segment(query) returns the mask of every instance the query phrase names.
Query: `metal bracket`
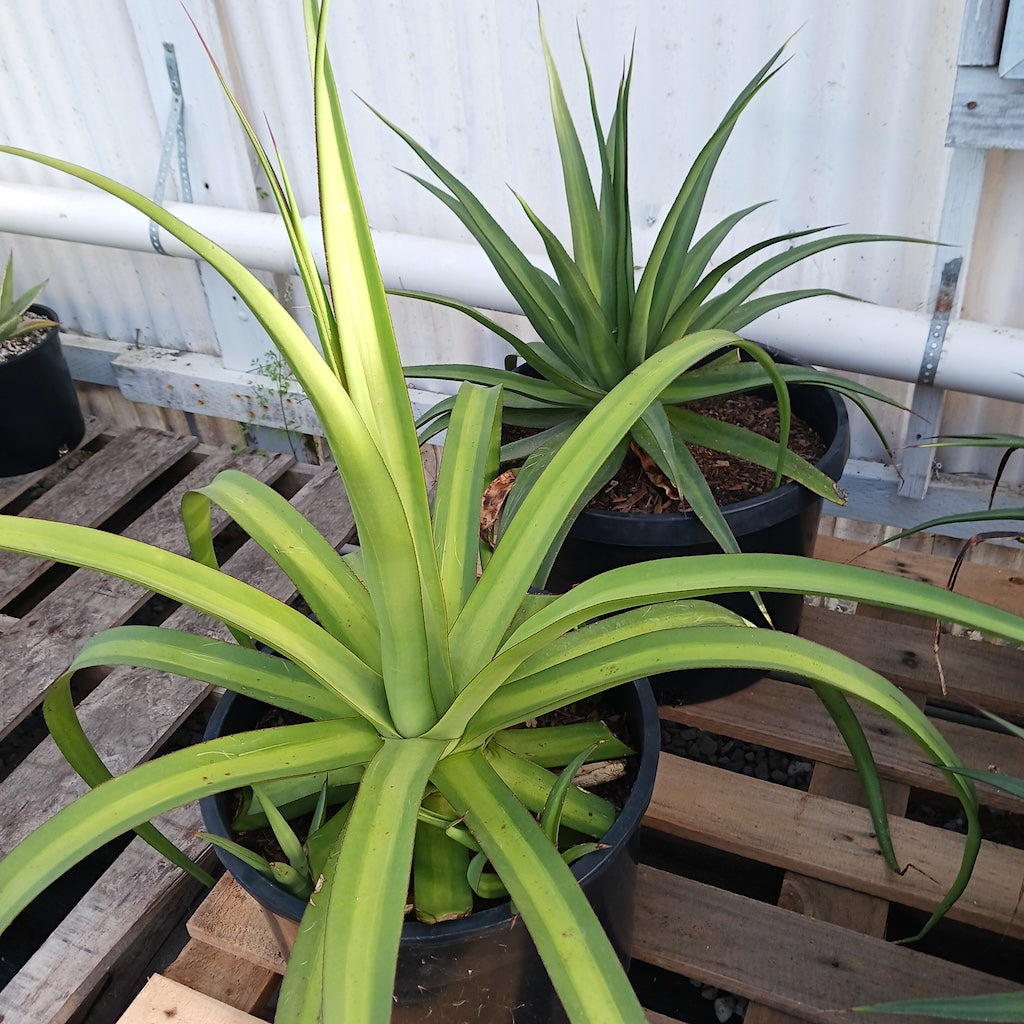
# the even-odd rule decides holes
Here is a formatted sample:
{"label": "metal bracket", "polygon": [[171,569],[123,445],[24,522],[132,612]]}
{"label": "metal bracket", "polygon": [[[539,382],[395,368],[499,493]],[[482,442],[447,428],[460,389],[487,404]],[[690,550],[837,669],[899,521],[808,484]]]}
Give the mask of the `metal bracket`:
{"label": "metal bracket", "polygon": [[[158,205],[162,203],[171,161],[172,150],[177,149],[178,170],[182,202],[193,202],[188,168],[185,126],[185,113],[179,73],[173,43],[163,43],[166,65],[172,93],[172,101],[166,124],[157,179],[153,199]],[[159,240],[159,225],[150,220],[149,237],[153,248],[157,253],[166,254]]]}
{"label": "metal bracket", "polygon": [[958,280],[963,261],[960,256],[943,265],[928,337],[923,353],[917,383],[933,386],[951,314]]}

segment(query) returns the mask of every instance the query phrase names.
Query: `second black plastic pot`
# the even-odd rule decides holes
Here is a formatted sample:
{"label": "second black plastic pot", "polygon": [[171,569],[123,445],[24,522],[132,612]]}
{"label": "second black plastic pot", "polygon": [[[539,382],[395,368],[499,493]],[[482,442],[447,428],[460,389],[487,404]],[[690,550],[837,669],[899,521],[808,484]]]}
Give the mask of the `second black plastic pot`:
{"label": "second black plastic pot", "polygon": [[[561,1024],[567,1020],[525,926],[504,904],[477,912],[462,920],[437,924],[406,923],[402,930],[392,1015],[392,1024],[479,1024]],[[577,861],[572,870],[625,965],[631,948],[640,822],[651,798],[660,748],[660,730],[656,704],[646,679],[613,690],[607,695],[622,712],[631,744],[639,753],[639,769],[630,794],[612,829],[602,838],[602,849]],[[236,858],[218,849],[217,855],[240,884],[270,912],[295,922],[301,918],[304,902],[282,891]],[[210,721],[206,738],[252,729],[265,709],[260,703],[228,693],[222,700]],[[204,824],[209,832],[230,837],[230,793],[200,800]]]}
{"label": "second black plastic pot", "polygon": [[[20,475],[51,465],[62,455],[78,445],[84,434],[85,426],[72,380],[60,344],[58,328],[47,328],[45,338],[32,348],[0,363],[0,477]],[[57,321],[56,313],[47,307],[35,305],[29,311],[41,318]]]}

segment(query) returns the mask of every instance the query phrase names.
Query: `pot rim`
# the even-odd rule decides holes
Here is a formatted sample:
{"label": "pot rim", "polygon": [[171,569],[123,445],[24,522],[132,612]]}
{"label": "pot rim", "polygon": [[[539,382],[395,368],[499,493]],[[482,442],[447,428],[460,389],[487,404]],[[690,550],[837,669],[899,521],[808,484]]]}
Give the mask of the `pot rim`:
{"label": "pot rim", "polygon": [[[602,869],[604,865],[637,831],[651,799],[660,751],[660,727],[656,702],[649,682],[644,678],[614,688],[608,692],[629,691],[625,697],[628,710],[635,715],[635,740],[639,747],[640,761],[632,790],[612,826],[600,841],[605,848],[586,855],[572,865],[571,870],[578,884],[583,884]],[[402,944],[458,940],[498,927],[508,927],[513,919],[510,902],[477,911],[462,919],[432,924],[408,921],[402,927]],[[282,890],[226,851],[215,847],[215,853],[237,882],[267,910],[294,921],[300,920],[305,907],[304,902]],[[215,795],[201,798],[199,802],[205,829],[214,834],[231,836]],[[220,699],[206,730],[206,739],[218,735],[232,706],[239,700],[250,700],[230,691]]]}
{"label": "pot rim", "polygon": [[29,348],[0,361],[0,367],[13,366],[27,359],[52,340],[55,336],[59,338],[59,322],[56,312],[50,307],[36,303],[28,307],[28,312],[37,312],[41,314],[40,319],[58,322],[58,326],[52,326],[42,329],[44,335]]}

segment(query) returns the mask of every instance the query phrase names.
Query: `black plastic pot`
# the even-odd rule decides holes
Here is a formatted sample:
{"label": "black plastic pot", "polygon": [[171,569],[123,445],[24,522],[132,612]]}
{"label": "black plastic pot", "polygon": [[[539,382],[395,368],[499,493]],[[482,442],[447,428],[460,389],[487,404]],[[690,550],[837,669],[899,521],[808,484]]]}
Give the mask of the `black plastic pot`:
{"label": "black plastic pot", "polygon": [[[0,477],[16,476],[52,465],[62,455],[78,445],[84,434],[85,426],[70,374],[60,344],[58,329],[51,326],[41,342],[29,350],[0,363]],[[29,311],[42,318],[57,321],[54,310],[36,304]]]}
{"label": "black plastic pot", "polygon": [[[432,925],[407,922],[403,928],[396,977],[392,1024],[478,1024],[481,1020],[493,1024],[561,1024],[567,1020],[524,924],[511,915],[508,903],[477,912],[465,919]],[[646,679],[615,689],[608,694],[622,709],[632,746],[640,752],[638,773],[623,809],[602,842],[605,848],[580,859],[572,869],[624,964],[628,965],[631,945],[640,823],[652,796],[660,746],[660,729],[656,705]],[[302,901],[284,892],[236,858],[218,849],[218,856],[237,881],[268,911],[297,922],[305,909]],[[265,707],[257,702],[230,693],[222,699],[209,724],[207,738],[252,728]],[[230,794],[222,794],[200,800],[205,828],[212,833],[230,837]]]}
{"label": "black plastic pot", "polygon": [[[721,552],[720,548],[694,513],[625,513],[588,507],[578,517],[559,551],[546,587],[560,593],[608,569],[661,558]],[[721,509],[743,552],[812,555],[822,508],[822,499],[797,483],[789,482],[772,491]],[[816,467],[837,482],[849,456],[850,434],[845,401],[834,391],[815,385],[797,385],[790,389],[793,412],[808,423],[828,446]],[[680,700],[690,703],[725,695],[752,683],[759,675],[749,670],[711,669],[661,675],[651,679],[659,700]],[[797,634],[804,605],[802,595],[763,594],[774,628]],[[764,620],[748,593],[715,596],[713,600],[761,625]],[[774,351],[776,361],[793,364],[799,361]]]}

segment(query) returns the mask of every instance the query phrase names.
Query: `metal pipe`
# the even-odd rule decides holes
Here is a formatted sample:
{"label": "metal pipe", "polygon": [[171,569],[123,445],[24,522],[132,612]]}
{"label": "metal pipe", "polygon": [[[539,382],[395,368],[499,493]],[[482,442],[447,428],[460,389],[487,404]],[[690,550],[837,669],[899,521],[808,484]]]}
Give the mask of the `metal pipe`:
{"label": "metal pipe", "polygon": [[[749,325],[743,333],[756,341],[774,345],[818,365],[910,382],[918,381],[931,320],[928,314],[874,305],[834,296],[821,296],[782,307]],[[0,231],[151,252],[148,218],[107,194],[0,182]],[[373,237],[387,287],[453,294],[467,304],[516,314],[520,311],[477,245],[377,231]],[[933,382],[937,387],[1024,403],[1024,330],[960,320],[950,323]],[[294,273],[294,265],[285,232],[277,214],[168,202],[167,209],[223,246],[250,268],[282,273]],[[191,251],[163,233],[160,240],[168,255],[195,258]],[[309,237],[316,244],[321,236],[317,220],[308,217]]]}

